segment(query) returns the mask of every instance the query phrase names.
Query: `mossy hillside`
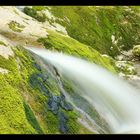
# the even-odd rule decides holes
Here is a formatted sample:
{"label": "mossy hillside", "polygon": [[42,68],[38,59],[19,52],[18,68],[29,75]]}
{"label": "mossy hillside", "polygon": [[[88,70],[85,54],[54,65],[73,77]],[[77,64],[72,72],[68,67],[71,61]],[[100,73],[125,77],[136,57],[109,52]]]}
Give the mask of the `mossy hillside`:
{"label": "mossy hillside", "polygon": [[[4,75],[0,74],[1,80],[1,93],[0,91],[2,97],[1,106],[2,111],[1,115],[5,118],[0,117],[4,120],[1,121],[5,124],[1,126],[0,125],[1,133],[17,133],[21,134],[22,132],[23,134],[30,133],[28,134],[35,133],[40,133],[39,129],[37,129],[38,124],[33,115],[36,110],[32,112],[31,109],[27,116],[26,110],[27,110],[25,105],[24,104],[25,100],[26,101],[28,105],[27,99],[29,98],[30,101],[34,100],[38,95],[30,97],[30,93],[34,92],[33,91],[30,87],[27,80],[32,72],[36,71],[33,67],[33,65],[31,68],[32,60],[27,57],[29,55],[25,55],[23,50],[15,48],[13,51],[15,52],[16,57],[8,59],[8,60],[1,57],[0,58],[1,59],[0,64],[1,67],[6,69],[10,72],[9,73]],[[16,61],[17,55],[20,60],[20,64],[17,63],[17,59]],[[34,126],[33,123],[30,123],[30,120],[34,120]],[[38,102],[34,104],[38,106]],[[20,65],[20,69],[19,70],[18,65]],[[32,108],[32,103],[31,105],[29,104]],[[24,63],[24,66],[21,64]],[[29,71],[26,70],[28,69]]]}
{"label": "mossy hillside", "polygon": [[[133,45],[139,43],[140,41],[139,31],[140,23],[140,15],[139,17],[138,12],[139,11],[135,12],[135,7],[124,7],[120,6],[110,7],[109,6],[103,7],[67,7],[67,14],[65,14],[66,7],[57,7],[51,6],[50,12],[57,17],[65,19],[64,18],[65,15],[70,20],[70,24],[67,24],[66,22],[58,19],[58,23],[59,23],[66,27],[67,30],[70,36],[84,43],[89,45],[94,48],[98,50],[102,53],[106,53],[114,57],[117,53],[118,54],[120,49],[124,49],[127,50],[133,47]],[[116,40],[112,41],[111,36],[114,35],[115,39]],[[78,29],[80,26],[80,30]]]}
{"label": "mossy hillside", "polygon": [[[1,80],[0,89],[0,98],[1,102],[0,109],[1,107],[0,120],[0,133],[15,134],[15,133],[17,134],[36,133],[35,129],[30,125],[26,119],[26,116],[24,111],[23,100],[19,90],[16,87],[18,83],[19,80],[20,82],[20,79],[16,70],[16,67],[14,63],[12,62],[14,62],[14,58],[11,58],[13,61],[9,61],[9,66],[6,59],[1,57],[0,66],[9,70],[9,73],[4,75],[0,73],[0,82]],[[15,73],[15,77],[14,75]]]}
{"label": "mossy hillside", "polygon": [[37,132],[31,127],[31,126],[26,119],[26,118],[23,105],[22,103],[22,99],[20,93],[19,95],[19,91],[16,90],[10,85],[0,77],[1,82],[2,80],[0,87],[0,98],[1,102],[0,109],[1,107],[0,120],[0,125],[1,123],[0,130],[1,130],[0,132],[1,134],[5,133],[10,134],[32,134]]}
{"label": "mossy hillside", "polygon": [[47,50],[48,49],[53,50],[65,53],[71,55],[76,56],[89,61],[92,62],[93,62],[104,67],[113,72],[117,72],[116,71],[114,63],[114,60],[112,58],[108,57],[109,58],[101,56],[99,52],[94,49],[90,48],[87,46],[67,36],[65,36],[61,34],[54,31],[47,30],[47,31],[49,34],[47,38],[40,38],[39,37],[38,42],[43,43]]}
{"label": "mossy hillside", "polygon": [[[138,7],[118,6],[99,6],[101,7],[91,6],[86,7],[84,6],[60,6],[40,7],[34,6],[31,8],[27,8],[29,9],[37,12],[40,14],[44,9],[45,8],[51,12],[54,16],[55,20],[50,18],[46,18],[44,19],[49,20],[50,24],[55,22],[60,24],[65,27],[69,35],[70,36],[81,42],[90,46],[91,47],[96,49],[103,54],[108,54],[113,57],[117,55],[122,50],[128,50],[134,46],[132,45],[139,44],[140,40],[139,29],[140,31],[140,20],[139,11]],[[30,12],[26,12],[26,14],[30,15],[30,16],[34,17]]]}
{"label": "mossy hillside", "polygon": [[[35,59],[33,58],[31,54],[26,51],[21,47],[15,47],[17,48],[12,48],[15,54],[15,57],[10,57],[9,59],[5,59],[2,57],[0,57],[1,61],[0,62],[0,66],[5,69],[9,70],[9,73],[4,75],[0,74],[2,83],[0,87],[1,93],[1,97],[2,103],[1,105],[2,111],[1,115],[4,116],[1,120],[1,124],[0,129],[1,129],[1,133],[13,133],[17,134],[17,133],[21,134],[21,133],[25,134],[27,133],[32,134],[30,133],[52,134],[56,133],[59,134],[61,133],[59,129],[59,119],[57,115],[53,114],[53,113],[48,107],[48,97],[44,91],[44,88],[39,86],[44,84],[46,88],[45,91],[48,90],[51,95],[59,96],[60,95],[60,91],[57,86],[56,82],[54,81],[52,77],[47,74],[48,76],[46,83],[39,77],[37,77],[38,73],[39,75],[42,74],[45,78],[45,73],[47,73],[46,69],[44,74],[39,68],[37,69],[34,64],[36,63]],[[69,129],[68,133],[72,134],[75,133],[75,134],[79,132],[84,133],[88,133],[89,131],[77,122],[77,118],[74,112],[68,113],[70,112],[65,111],[65,112],[68,116],[70,119],[68,122]],[[33,74],[36,82],[37,81],[35,85],[30,85],[30,81],[30,80]],[[6,115],[6,112],[8,112],[8,115]]]}

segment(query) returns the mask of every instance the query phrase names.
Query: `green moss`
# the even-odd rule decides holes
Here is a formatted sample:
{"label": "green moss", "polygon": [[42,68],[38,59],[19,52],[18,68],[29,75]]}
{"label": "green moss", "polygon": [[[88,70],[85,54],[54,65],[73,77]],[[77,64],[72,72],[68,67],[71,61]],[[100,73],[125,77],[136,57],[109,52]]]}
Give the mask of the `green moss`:
{"label": "green moss", "polygon": [[[28,8],[30,7],[25,7],[24,10],[25,13],[31,16],[36,19],[40,22],[45,22],[46,20],[46,15],[44,13],[40,14],[36,12],[41,8],[38,7],[39,8],[35,7],[34,9]],[[43,9],[41,9],[41,10],[42,10]]]}
{"label": "green moss", "polygon": [[134,56],[139,57],[140,57],[140,45],[136,45],[135,47],[134,45],[132,52]]}
{"label": "green moss", "polygon": [[1,104],[0,105],[0,133],[15,134],[27,134],[36,133],[36,132],[28,122],[27,122],[25,114],[23,105],[22,98],[19,91],[13,87],[7,82],[6,77],[0,74],[0,82],[1,80],[0,89],[0,100]]}
{"label": "green moss", "polygon": [[44,6],[33,6],[33,9],[37,11],[41,11],[46,9],[46,7]]}
{"label": "green moss", "polygon": [[3,42],[3,41],[0,41],[0,45],[8,46]]}
{"label": "green moss", "polygon": [[35,130],[40,134],[42,134],[43,133],[37,120],[36,119],[34,114],[28,104],[24,102],[24,106],[26,115],[28,121]]}
{"label": "green moss", "polygon": [[63,52],[67,54],[75,56],[80,57],[83,59],[87,60],[91,62],[93,62],[102,66],[113,72],[115,72],[116,71],[114,66],[114,62],[113,59],[107,58],[102,57],[99,52],[91,48],[88,47],[90,46],[87,46],[69,37],[63,35],[59,33],[47,30],[49,34],[50,35],[46,38],[39,38],[38,41],[39,42],[43,43],[46,48],[51,50],[55,50],[61,52]]}
{"label": "green moss", "polygon": [[25,27],[26,26],[22,25],[15,21],[11,21],[8,25],[9,25],[9,28],[15,32],[22,32]]}
{"label": "green moss", "polygon": [[[127,50],[131,48],[133,44],[140,42],[140,37],[138,33],[139,32],[140,22],[140,18],[135,10],[135,7],[128,7],[118,6],[112,7],[107,6],[103,7],[104,6],[98,7],[87,7],[81,6],[77,7],[75,6],[71,6],[67,7],[67,13],[65,13],[66,7],[64,6],[58,7],[60,6],[51,6],[50,12],[51,11],[53,15],[59,18],[64,19],[65,16],[69,19],[70,23],[69,25],[67,20],[63,20],[63,21],[58,19],[57,22],[66,27],[66,31],[67,30],[69,35],[74,38],[96,49],[100,52],[102,53],[106,53],[112,56],[113,57],[119,53],[118,47],[119,49],[123,44],[123,49]],[[115,36],[115,40],[119,40],[117,44],[114,44],[111,39],[112,34],[113,35]],[[114,49],[109,49],[112,47]],[[118,38],[122,37],[122,39]]]}

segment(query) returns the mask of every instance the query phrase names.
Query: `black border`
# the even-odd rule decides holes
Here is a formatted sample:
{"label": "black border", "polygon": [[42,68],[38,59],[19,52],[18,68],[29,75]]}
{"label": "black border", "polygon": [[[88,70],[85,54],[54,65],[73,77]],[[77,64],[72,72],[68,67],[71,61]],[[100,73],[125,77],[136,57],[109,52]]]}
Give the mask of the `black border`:
{"label": "black border", "polygon": [[88,135],[82,134],[76,135],[78,134],[74,135],[64,135],[60,134],[59,136],[59,134],[55,135],[57,134],[52,134],[38,135],[32,134],[34,135],[22,135],[18,134],[20,135],[0,135],[0,138],[3,140],[3,139],[16,140],[29,140],[27,139],[32,140],[36,140],[34,139],[40,140],[44,140],[42,139],[47,140],[64,140],[62,139],[67,140],[91,140],[89,139],[94,140],[106,140],[104,139],[111,140],[109,139],[113,140],[111,139],[115,140],[113,139],[120,140],[125,140],[138,138],[139,140],[140,136],[139,138],[140,135],[130,134],[119,134],[121,135],[115,134],[90,134]]}
{"label": "black border", "polygon": [[[29,6],[36,5],[40,5],[45,6],[43,5],[50,6],[95,6],[93,5],[100,6],[107,6],[111,5],[115,6],[116,5],[120,6],[127,5],[125,6],[129,5],[133,6],[140,5],[140,1],[134,0],[0,0],[0,6],[26,6],[31,5]],[[16,140],[15,139],[19,140],[23,139],[25,140],[30,139],[36,140],[34,139],[42,140],[43,138],[46,140],[51,140],[53,139],[58,140],[58,139],[62,140],[63,138],[66,140],[70,139],[71,140],[78,139],[82,140],[81,139],[89,140],[91,138],[92,140],[99,139],[107,139],[107,140],[116,138],[118,140],[122,139],[120,138],[126,139],[128,136],[128,140],[130,138],[134,139],[134,136],[138,136],[139,137],[140,135],[124,134],[117,135],[115,134],[98,135],[96,134],[90,135],[92,134],[87,135],[83,134],[69,135],[58,135],[54,134],[50,135],[51,134],[39,135],[34,135],[36,134],[30,135],[11,135],[7,134],[9,135],[0,135],[0,138],[8,139],[9,138],[10,140],[12,139]]]}
{"label": "black border", "polygon": [[83,5],[88,6],[95,5],[99,6],[118,5],[131,5],[135,6],[136,5],[140,5],[140,1],[138,0],[0,0],[0,5],[7,6],[13,5],[12,6],[18,5],[22,6],[23,5],[40,5],[57,6],[55,5],[60,6],[64,6],[69,5],[74,6],[75,4],[75,6],[79,5],[80,6],[85,6]]}

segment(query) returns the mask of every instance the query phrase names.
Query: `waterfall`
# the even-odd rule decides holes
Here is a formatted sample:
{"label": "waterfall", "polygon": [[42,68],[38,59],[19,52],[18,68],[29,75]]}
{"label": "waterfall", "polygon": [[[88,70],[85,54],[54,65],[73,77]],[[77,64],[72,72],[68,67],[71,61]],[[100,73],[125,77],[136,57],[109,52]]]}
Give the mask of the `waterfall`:
{"label": "waterfall", "polygon": [[111,129],[111,133],[140,133],[140,110],[139,112],[140,104],[140,95],[139,91],[130,85],[125,81],[121,79],[116,75],[114,75],[103,68],[97,65],[78,58],[72,56],[68,56],[61,53],[52,52],[44,49],[34,48],[29,47],[28,50],[37,55],[45,62],[45,61],[49,63],[53,66],[57,68],[58,72],[62,75],[68,78],[69,80],[74,82],[76,93],[80,96],[86,99],[98,112],[106,121]]}

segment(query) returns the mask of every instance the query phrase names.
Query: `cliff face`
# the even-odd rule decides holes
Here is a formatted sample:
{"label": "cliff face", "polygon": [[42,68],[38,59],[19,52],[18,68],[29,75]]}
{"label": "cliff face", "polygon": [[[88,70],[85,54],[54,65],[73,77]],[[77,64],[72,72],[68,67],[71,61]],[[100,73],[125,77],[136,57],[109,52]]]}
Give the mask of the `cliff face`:
{"label": "cliff face", "polygon": [[[139,13],[138,9],[132,7],[130,11],[129,8],[113,7],[108,8],[96,7],[41,7],[25,8],[25,14],[13,6],[9,7],[1,6],[0,11],[0,78],[0,133],[25,134],[35,133],[39,134],[41,133],[45,134],[52,133],[96,133],[97,129],[95,126],[89,127],[90,125],[86,119],[76,110],[74,108],[65,97],[58,83],[57,74],[57,70],[49,65],[44,64],[37,56],[28,52],[24,47],[36,47],[45,48],[53,51],[57,51],[76,56],[97,64],[109,70],[110,72],[117,73],[122,71],[129,74],[134,74],[126,70],[132,65],[123,66],[124,69],[116,64],[115,56],[120,55],[120,49],[125,50],[131,49],[133,45],[139,43]],[[84,99],[79,99],[73,91],[69,82],[65,79],[61,79],[65,90],[79,100],[79,107],[83,101],[88,107],[87,113],[95,114],[93,116],[104,128],[105,122],[99,115]],[[110,131],[106,128],[107,132]]]}

